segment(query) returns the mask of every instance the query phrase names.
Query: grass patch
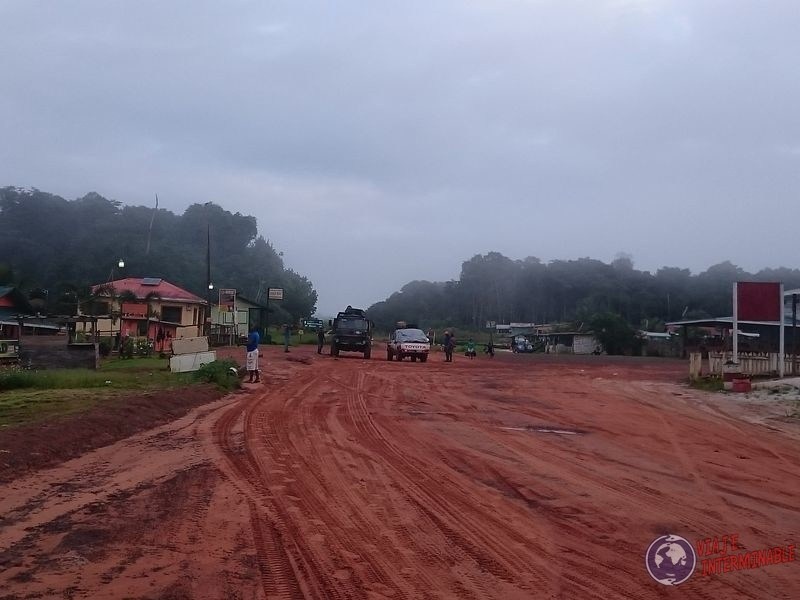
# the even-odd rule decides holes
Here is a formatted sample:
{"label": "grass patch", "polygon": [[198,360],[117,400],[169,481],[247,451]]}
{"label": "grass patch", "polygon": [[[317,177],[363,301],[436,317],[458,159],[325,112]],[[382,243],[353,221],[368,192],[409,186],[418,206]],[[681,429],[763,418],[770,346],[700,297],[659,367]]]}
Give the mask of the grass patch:
{"label": "grass patch", "polygon": [[127,371],[146,371],[162,370],[169,371],[169,360],[164,358],[154,357],[145,357],[141,358],[123,359],[116,358],[104,360],[101,364],[99,371],[104,372]]}
{"label": "grass patch", "polygon": [[724,388],[722,379],[718,377],[704,377],[699,379],[690,380],[690,387],[703,391],[716,392],[722,391]]}
{"label": "grass patch", "polygon": [[4,393],[12,390],[27,389],[52,390],[105,388],[114,389],[166,388],[189,384],[193,379],[186,374],[173,374],[162,366],[164,361],[158,369],[148,368],[145,364],[136,367],[89,369],[61,369],[37,371],[33,370],[13,370],[0,372],[0,392]]}
{"label": "grass patch", "polygon": [[[99,370],[83,369],[26,370],[12,369],[0,371],[0,427],[8,427],[82,412],[98,404],[121,398],[133,391],[147,391],[179,388],[210,381],[228,389],[239,383],[238,377],[222,378],[219,373],[212,377],[201,377],[194,373],[171,373],[165,359],[151,357],[126,360],[113,359],[104,361]],[[232,385],[231,379],[237,382]]]}
{"label": "grass patch", "polygon": [[26,424],[51,418],[72,415],[89,409],[101,402],[106,401],[119,394],[110,393],[105,390],[47,390],[31,390],[27,389],[8,392],[0,394],[0,428]]}

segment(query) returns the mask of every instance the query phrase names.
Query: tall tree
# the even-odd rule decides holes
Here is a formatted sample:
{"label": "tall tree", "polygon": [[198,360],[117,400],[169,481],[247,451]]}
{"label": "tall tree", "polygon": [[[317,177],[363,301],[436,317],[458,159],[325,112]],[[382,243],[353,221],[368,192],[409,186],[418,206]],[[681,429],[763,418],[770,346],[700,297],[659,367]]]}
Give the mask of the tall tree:
{"label": "tall tree", "polygon": [[[164,278],[204,298],[208,295],[206,269],[206,231],[211,230],[212,278],[214,286],[235,288],[245,295],[255,297],[262,282],[292,288],[284,307],[292,321],[313,314],[318,297],[309,279],[284,268],[282,260],[270,243],[259,234],[255,217],[230,212],[215,203],[193,204],[181,216],[159,209],[142,206],[124,206],[93,192],[73,201],[40,191],[7,187],[0,189],[0,215],[4,235],[0,237],[0,252],[5,268],[0,277],[12,281],[26,291],[42,290],[46,302],[61,312],[79,301],[78,290],[126,276]],[[114,268],[119,258],[125,258],[125,271]]]}

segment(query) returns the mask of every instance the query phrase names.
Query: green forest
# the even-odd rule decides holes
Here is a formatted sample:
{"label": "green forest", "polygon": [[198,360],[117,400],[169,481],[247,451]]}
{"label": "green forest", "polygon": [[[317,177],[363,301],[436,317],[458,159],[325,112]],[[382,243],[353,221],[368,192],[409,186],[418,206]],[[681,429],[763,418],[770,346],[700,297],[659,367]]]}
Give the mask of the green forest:
{"label": "green forest", "polygon": [[[287,268],[269,241],[259,234],[255,217],[229,212],[215,203],[193,204],[180,216],[166,210],[143,206],[126,206],[93,192],[72,201],[41,191],[6,187],[0,189],[0,285],[12,285],[21,289],[43,314],[74,314],[75,304],[88,297],[91,285],[129,277],[157,277],[165,279],[205,299],[208,294],[207,253],[210,236],[211,280],[216,288],[234,288],[250,300],[265,299],[267,286],[285,288],[285,300],[274,308],[284,317],[295,320],[312,315],[316,311],[317,293],[307,278]],[[124,259],[124,268],[117,267],[118,259]]]}
{"label": "green forest", "polygon": [[[207,298],[207,249],[210,230],[211,279],[216,287],[235,288],[248,299],[264,299],[266,286],[285,288],[285,300],[280,303],[278,318],[295,321],[314,314],[318,295],[309,279],[287,268],[273,246],[259,233],[255,217],[230,212],[215,203],[191,204],[182,215],[147,206],[126,206],[92,192],[74,201],[36,190],[0,188],[0,284],[19,287],[44,314],[73,314],[75,304],[88,296],[90,285],[127,277],[160,277]],[[781,281],[789,288],[800,288],[800,269],[770,268],[752,274],[726,261],[697,274],[681,267],[663,267],[653,273],[636,269],[630,256],[620,256],[609,264],[590,258],[544,262],[532,256],[518,261],[492,251],[463,262],[458,280],[442,282],[412,281],[383,301],[370,306],[367,312],[380,330],[389,331],[399,319],[426,327],[455,326],[473,330],[482,329],[487,321],[584,324],[662,331],[667,321],[731,315],[731,286],[734,281]],[[120,257],[126,262],[123,270],[116,267]]]}
{"label": "green forest", "polygon": [[484,255],[477,255],[463,263],[459,280],[443,282],[412,281],[385,300],[370,307],[368,313],[380,328],[389,329],[398,320],[419,323],[422,327],[461,326],[476,330],[483,328],[486,322],[593,323],[618,320],[634,328],[662,331],[667,321],[731,315],[732,284],[736,281],[781,281],[789,289],[800,287],[800,270],[787,268],[765,269],[755,273],[748,273],[729,262],[717,264],[698,274],[692,274],[688,268],[664,267],[652,273],[635,269],[631,257],[621,256],[609,264],[589,258],[574,260],[556,260],[546,263],[534,257],[516,261],[494,251]]}

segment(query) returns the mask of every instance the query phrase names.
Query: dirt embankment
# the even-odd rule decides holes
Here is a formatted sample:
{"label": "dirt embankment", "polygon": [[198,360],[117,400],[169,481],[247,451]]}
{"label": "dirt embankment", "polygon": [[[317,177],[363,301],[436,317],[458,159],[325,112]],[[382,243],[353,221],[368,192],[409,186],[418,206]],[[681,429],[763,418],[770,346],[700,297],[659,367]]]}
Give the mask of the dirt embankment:
{"label": "dirt embankment", "polygon": [[91,450],[108,445],[142,431],[173,420],[185,414],[193,408],[220,398],[224,393],[211,384],[168,390],[122,394],[111,397],[80,413],[49,419],[43,422],[9,428],[0,428],[0,483],[7,482],[24,474],[78,457]]}
{"label": "dirt embankment", "polygon": [[[800,537],[797,427],[776,417],[758,424],[741,419],[736,404],[685,388],[682,362],[506,356],[442,363],[436,355],[427,364],[343,357],[316,356],[311,349],[297,349],[287,356],[269,347],[264,351],[264,383],[201,407],[176,420],[11,483],[0,503],[0,597],[139,598],[441,598],[554,599],[663,598],[675,591],[656,583],[645,571],[643,555],[654,538],[668,532],[694,540],[734,533],[749,550],[790,543]],[[682,598],[796,598],[800,589],[800,574],[795,563],[702,577],[699,571],[678,590]]]}

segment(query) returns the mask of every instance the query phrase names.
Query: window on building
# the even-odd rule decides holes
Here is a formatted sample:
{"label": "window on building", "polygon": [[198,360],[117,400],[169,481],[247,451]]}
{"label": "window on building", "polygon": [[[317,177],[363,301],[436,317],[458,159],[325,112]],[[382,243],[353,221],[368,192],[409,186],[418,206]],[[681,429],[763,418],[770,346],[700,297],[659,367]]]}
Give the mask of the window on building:
{"label": "window on building", "polygon": [[194,308],[193,311],[193,319],[192,323],[196,325],[198,322],[198,308]]}
{"label": "window on building", "polygon": [[162,306],[161,320],[173,323],[182,323],[182,307],[178,306]]}

